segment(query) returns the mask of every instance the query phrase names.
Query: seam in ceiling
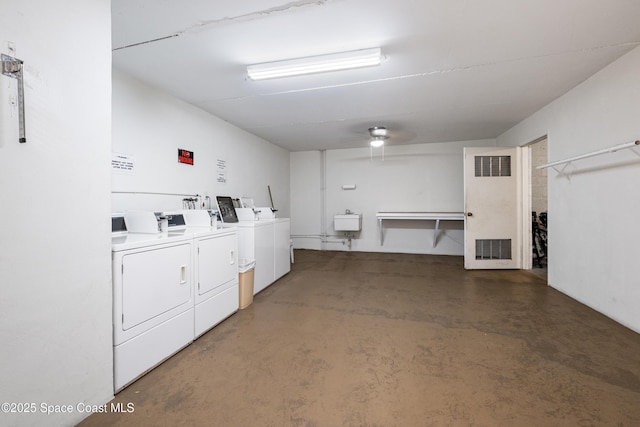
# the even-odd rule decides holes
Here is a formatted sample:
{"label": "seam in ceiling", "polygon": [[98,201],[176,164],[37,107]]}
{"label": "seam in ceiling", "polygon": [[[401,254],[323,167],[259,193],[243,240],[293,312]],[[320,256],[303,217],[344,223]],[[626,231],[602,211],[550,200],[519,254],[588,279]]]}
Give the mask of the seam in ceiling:
{"label": "seam in ceiling", "polygon": [[239,22],[245,22],[276,14],[287,12],[294,9],[311,6],[321,6],[332,0],[299,0],[272,7],[267,9],[255,11],[250,13],[202,22],[191,26],[185,29],[166,36],[163,36],[148,40],[134,43],[119,47],[114,48],[113,51],[120,50],[177,37],[190,33],[196,33],[209,30],[210,28],[218,25]]}

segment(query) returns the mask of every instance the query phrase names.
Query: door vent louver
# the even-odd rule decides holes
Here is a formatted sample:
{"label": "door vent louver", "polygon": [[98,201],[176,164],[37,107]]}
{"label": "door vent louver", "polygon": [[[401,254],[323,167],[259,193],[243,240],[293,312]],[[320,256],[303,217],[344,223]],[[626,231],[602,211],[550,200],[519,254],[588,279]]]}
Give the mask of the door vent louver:
{"label": "door vent louver", "polygon": [[507,176],[511,176],[511,156],[475,156],[475,177],[488,177]]}
{"label": "door vent louver", "polygon": [[508,260],[512,259],[511,243],[511,239],[480,239],[476,241],[476,260]]}

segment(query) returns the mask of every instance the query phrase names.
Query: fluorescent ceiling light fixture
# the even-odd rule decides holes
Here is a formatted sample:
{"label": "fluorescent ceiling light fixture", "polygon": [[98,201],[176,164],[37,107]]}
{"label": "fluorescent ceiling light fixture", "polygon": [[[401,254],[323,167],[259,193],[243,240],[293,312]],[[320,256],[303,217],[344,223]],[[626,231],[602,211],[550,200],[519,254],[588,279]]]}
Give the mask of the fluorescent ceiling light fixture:
{"label": "fluorescent ceiling light fixture", "polygon": [[308,74],[375,66],[380,64],[382,60],[381,48],[362,49],[361,50],[288,60],[251,65],[247,66],[247,72],[249,77],[253,80],[259,80]]}

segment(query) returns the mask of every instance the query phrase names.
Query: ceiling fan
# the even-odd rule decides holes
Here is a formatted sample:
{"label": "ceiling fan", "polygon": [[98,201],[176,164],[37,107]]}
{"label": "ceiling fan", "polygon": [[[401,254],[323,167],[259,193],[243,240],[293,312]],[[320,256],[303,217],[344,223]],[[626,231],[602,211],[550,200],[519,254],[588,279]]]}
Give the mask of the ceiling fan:
{"label": "ceiling fan", "polygon": [[393,141],[394,145],[406,143],[413,140],[415,138],[415,134],[405,131],[389,131],[386,126],[373,126],[368,128],[370,139],[369,138],[370,150],[370,159],[373,160],[375,149],[381,149],[381,157],[384,162],[385,155],[384,150],[387,140]]}
{"label": "ceiling fan", "polygon": [[370,144],[373,147],[380,147],[384,145],[385,140],[389,138],[388,131],[386,127],[382,126],[373,126],[368,129],[369,133],[371,137]]}
{"label": "ceiling fan", "polygon": [[[391,145],[401,145],[409,143],[415,140],[416,134],[410,131],[402,130],[403,125],[398,123],[388,124],[366,124],[360,123],[352,125],[348,129],[348,135],[340,140],[348,148],[353,148],[358,146],[362,146],[363,142],[368,142],[371,148],[381,148],[390,143],[394,143]],[[364,127],[367,133],[363,132]]]}

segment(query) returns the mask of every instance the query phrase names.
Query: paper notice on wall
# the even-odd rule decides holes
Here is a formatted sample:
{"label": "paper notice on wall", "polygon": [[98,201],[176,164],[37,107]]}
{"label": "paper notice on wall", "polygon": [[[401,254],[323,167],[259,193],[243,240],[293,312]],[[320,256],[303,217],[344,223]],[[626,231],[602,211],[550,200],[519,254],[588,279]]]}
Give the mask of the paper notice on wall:
{"label": "paper notice on wall", "polygon": [[135,157],[130,155],[118,153],[112,153],[112,159],[111,163],[112,167],[112,173],[129,174],[134,174],[135,168]]}
{"label": "paper notice on wall", "polygon": [[226,184],[227,182],[227,166],[226,161],[221,159],[217,159],[217,180],[216,178],[217,183],[222,184]]}

